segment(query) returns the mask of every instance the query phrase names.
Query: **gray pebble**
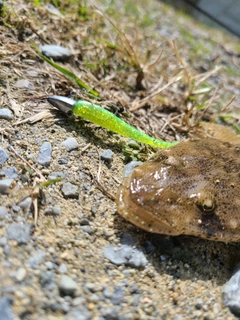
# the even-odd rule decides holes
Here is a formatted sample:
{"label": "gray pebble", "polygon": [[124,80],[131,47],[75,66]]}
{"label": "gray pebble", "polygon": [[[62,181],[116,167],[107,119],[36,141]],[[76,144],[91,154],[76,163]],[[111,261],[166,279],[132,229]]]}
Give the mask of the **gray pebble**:
{"label": "gray pebble", "polygon": [[131,139],[130,141],[129,139],[128,146],[130,147],[137,150],[141,147],[140,146],[136,141]]}
{"label": "gray pebble", "polygon": [[117,265],[119,265],[123,264],[128,265],[132,267],[139,268],[145,267],[148,263],[148,262],[144,254],[141,250],[136,248],[136,249],[131,247],[127,245],[123,245],[120,247],[118,247],[111,245],[108,246],[104,248],[104,253],[105,257],[113,263]]}
{"label": "gray pebble", "polygon": [[59,266],[58,271],[60,273],[67,273],[67,269],[66,264],[63,263]]}
{"label": "gray pebble", "polygon": [[65,179],[66,177],[66,173],[62,172],[51,172],[49,175],[49,179],[52,180],[58,178],[60,178]]}
{"label": "gray pebble", "polygon": [[42,264],[45,260],[46,256],[46,254],[43,250],[39,249],[29,258],[29,260],[28,261],[31,267],[37,269],[41,263]]}
{"label": "gray pebble", "polygon": [[0,109],[0,119],[11,120],[13,119],[13,116],[11,112],[8,108],[4,108]]}
{"label": "gray pebble", "polygon": [[3,164],[8,158],[8,156],[5,150],[1,147],[0,148],[0,165],[4,165]]}
{"label": "gray pebble", "polygon": [[104,151],[103,151],[100,156],[102,160],[104,160],[108,162],[112,161],[113,160],[113,156],[114,152],[113,154],[112,150],[108,149]]}
{"label": "gray pebble", "polygon": [[51,206],[47,207],[44,211],[45,216],[46,215],[59,216],[61,214],[61,210],[60,206]]}
{"label": "gray pebble", "polygon": [[222,293],[223,304],[227,306],[231,311],[232,313],[238,317],[240,316],[240,270],[238,270],[230,279],[224,286],[222,291],[223,295]]}
{"label": "gray pebble", "polygon": [[45,264],[46,268],[49,270],[54,269],[54,265],[51,261],[47,261]]}
{"label": "gray pebble", "polygon": [[79,195],[79,190],[77,186],[72,184],[68,182],[67,182],[63,184],[62,188],[62,192],[65,198],[71,198],[78,199]]}
{"label": "gray pebble", "polygon": [[66,140],[62,142],[62,145],[68,152],[75,149],[79,147],[79,145],[76,139],[74,138],[70,138],[66,139]]}
{"label": "gray pebble", "polygon": [[48,166],[50,165],[52,149],[51,144],[48,142],[44,142],[41,147],[40,150],[39,158],[38,159],[38,163],[44,166]]}
{"label": "gray pebble", "polygon": [[18,170],[14,167],[13,166],[5,169],[3,169],[3,171],[6,177],[11,178],[9,179],[13,179],[17,178],[18,174]]}
{"label": "gray pebble", "polygon": [[73,279],[66,275],[62,275],[59,282],[59,291],[61,296],[69,296],[73,297],[77,289],[77,284]]}
{"label": "gray pebble", "polygon": [[56,276],[55,273],[51,271],[41,270],[40,274],[39,275],[39,282],[41,286],[41,287],[50,289],[55,287]]}
{"label": "gray pebble", "polygon": [[0,220],[2,220],[7,216],[8,212],[6,207],[2,206],[0,206]]}
{"label": "gray pebble", "polygon": [[111,300],[114,305],[119,305],[123,302],[124,294],[124,289],[121,287],[116,287],[112,296]]}
{"label": "gray pebble", "polygon": [[44,45],[39,47],[42,53],[49,58],[51,58],[56,61],[65,61],[69,59],[72,55],[71,51],[64,47],[57,45]]}
{"label": "gray pebble", "polygon": [[89,234],[93,234],[95,232],[90,226],[86,225],[82,226],[79,227],[85,232]]}
{"label": "gray pebble", "polygon": [[[65,320],[88,320],[93,319],[92,315],[82,304],[81,308],[77,307],[76,309],[73,309],[66,315]],[[98,318],[95,318],[99,320],[100,320],[99,316]],[[86,302],[85,303],[86,305]]]}
{"label": "gray pebble", "polygon": [[0,247],[4,247],[7,243],[7,238],[5,237],[0,237]]}
{"label": "gray pebble", "polygon": [[10,300],[6,298],[0,298],[0,319],[5,320],[12,320],[16,319],[16,317],[12,311],[11,307]]}
{"label": "gray pebble", "polygon": [[155,250],[155,246],[149,241],[147,240],[144,245],[144,246],[146,253],[147,254],[148,254],[154,251]]}
{"label": "gray pebble", "polygon": [[68,158],[66,157],[62,157],[64,158],[60,158],[58,161],[59,164],[67,164],[68,162]]}
{"label": "gray pebble", "polygon": [[13,205],[11,206],[12,210],[16,213],[20,213],[19,212],[21,209],[21,207],[17,205]]}
{"label": "gray pebble", "polygon": [[28,211],[32,203],[32,198],[30,197],[28,197],[26,198],[20,202],[18,203],[19,207],[25,211],[26,212]]}
{"label": "gray pebble", "polygon": [[142,164],[144,163],[140,161],[132,161],[126,165],[123,170],[123,178],[125,178],[129,176],[136,167],[141,165]]}
{"label": "gray pebble", "polygon": [[11,223],[7,229],[8,239],[12,240],[16,240],[19,244],[27,244],[29,241],[31,237],[31,233],[32,225],[28,224],[13,223],[12,225]]}
{"label": "gray pebble", "polygon": [[34,89],[34,85],[29,81],[25,79],[20,79],[22,80],[18,80],[15,84],[16,87],[24,89]]}

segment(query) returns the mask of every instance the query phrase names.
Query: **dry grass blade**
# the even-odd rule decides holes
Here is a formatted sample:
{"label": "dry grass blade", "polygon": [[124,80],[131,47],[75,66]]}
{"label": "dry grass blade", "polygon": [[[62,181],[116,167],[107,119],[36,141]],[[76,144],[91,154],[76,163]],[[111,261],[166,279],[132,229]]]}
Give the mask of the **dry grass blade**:
{"label": "dry grass blade", "polygon": [[167,88],[174,83],[177,82],[182,79],[183,75],[180,71],[180,74],[179,74],[172,78],[169,82],[146,97],[139,101],[133,101],[132,105],[133,106],[129,108],[131,109],[129,110],[134,111],[141,108],[143,106],[151,99]]}

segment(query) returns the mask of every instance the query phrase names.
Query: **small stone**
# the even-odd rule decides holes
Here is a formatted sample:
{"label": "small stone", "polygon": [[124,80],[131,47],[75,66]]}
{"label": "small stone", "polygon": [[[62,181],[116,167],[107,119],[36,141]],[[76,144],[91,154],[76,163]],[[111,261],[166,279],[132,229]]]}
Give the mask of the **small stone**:
{"label": "small stone", "polygon": [[62,275],[59,282],[59,291],[61,296],[69,296],[73,297],[77,289],[77,284],[73,279],[66,275]]}
{"label": "small stone", "polygon": [[114,305],[119,305],[123,302],[124,296],[124,289],[121,287],[116,287],[112,296],[111,300]]}
{"label": "small stone", "polygon": [[0,220],[2,220],[7,216],[8,212],[6,207],[2,206],[0,206]]}
{"label": "small stone", "polygon": [[3,171],[6,177],[11,178],[9,179],[13,179],[17,178],[18,174],[18,170],[14,167],[8,167],[10,168],[3,169]]}
{"label": "small stone", "polygon": [[47,261],[45,264],[47,269],[50,270],[54,268],[54,264],[50,261]]}
{"label": "small stone", "polygon": [[43,250],[39,249],[33,254],[34,255],[30,257],[28,261],[31,267],[37,269],[41,263],[42,264],[45,260],[46,256],[46,254]]}
{"label": "small stone", "polygon": [[44,142],[41,147],[40,150],[39,158],[38,159],[38,163],[44,166],[48,166],[50,165],[52,149],[51,144],[48,142]]}
{"label": "small stone", "polygon": [[44,211],[45,216],[46,215],[59,216],[61,213],[61,208],[58,206],[51,206],[47,207]]}
{"label": "small stone", "polygon": [[8,320],[12,320],[16,319],[16,315],[12,312],[10,301],[9,299],[5,298],[0,298],[0,315],[1,319]]}
{"label": "small stone", "polygon": [[113,160],[113,156],[114,152],[113,154],[112,150],[108,149],[104,151],[103,151],[100,156],[102,160],[104,160],[108,162],[111,162]]}
{"label": "small stone", "polygon": [[66,157],[62,157],[64,158],[60,158],[58,161],[59,164],[67,164],[68,162],[68,158]]}
{"label": "small stone", "polygon": [[41,287],[50,289],[55,287],[56,275],[51,271],[41,270],[40,274],[39,275],[39,282],[41,286]]}
{"label": "small stone", "polygon": [[67,269],[66,264],[62,263],[59,267],[58,269],[59,273],[63,273],[61,274],[66,273],[67,273]]}
{"label": "small stone", "polygon": [[15,213],[19,213],[20,209],[21,210],[20,206],[16,205],[12,205],[11,207],[12,209]]}
{"label": "small stone", "polygon": [[27,75],[31,77],[38,77],[38,75],[39,75],[37,71],[34,70],[30,70],[26,72]]}
{"label": "small stone", "polygon": [[18,243],[19,244],[26,244],[30,241],[32,225],[28,224],[13,223],[9,225],[9,226],[7,229],[8,239],[12,240],[16,240]]}
{"label": "small stone", "polygon": [[104,248],[104,253],[105,257],[113,263],[117,265],[126,264],[124,265],[129,265],[136,268],[140,268],[145,267],[148,263],[148,262],[145,256],[141,250],[133,248],[127,245],[123,245],[120,247],[116,247],[112,245],[108,246]]}
{"label": "small stone", "polygon": [[147,240],[144,245],[144,246],[146,253],[147,254],[148,254],[154,251],[155,250],[155,246],[149,241]]}
{"label": "small stone", "polygon": [[0,119],[11,120],[13,119],[13,116],[11,112],[8,108],[4,108],[0,109]]}
{"label": "small stone", "polygon": [[16,273],[15,277],[18,282],[21,282],[25,279],[27,272],[25,268],[20,268]]}
{"label": "small stone", "polygon": [[53,180],[57,178],[65,179],[66,177],[66,173],[62,172],[51,172],[49,175],[49,179],[52,180]]}
{"label": "small stone", "polygon": [[0,148],[0,165],[4,165],[3,164],[8,158],[8,156],[5,150],[1,147]]}
{"label": "small stone", "polygon": [[137,161],[132,161],[126,165],[123,170],[123,178],[125,178],[129,176],[136,167],[141,165],[142,163],[143,165],[143,162]]}
{"label": "small stone", "polygon": [[240,317],[240,270],[238,270],[230,279],[224,286],[222,291],[223,295],[222,294],[223,304],[226,305],[235,316]]}
{"label": "small stone", "polygon": [[70,138],[66,139],[66,140],[62,142],[62,145],[68,152],[75,149],[79,147],[79,145],[76,139],[74,138]]}
{"label": "small stone", "polygon": [[72,184],[68,182],[67,182],[63,184],[62,188],[62,192],[65,198],[71,198],[78,199],[79,195],[79,190],[77,186]]}
{"label": "small stone", "polygon": [[25,79],[20,79],[22,80],[18,80],[15,84],[16,87],[24,89],[34,89],[34,85],[29,81]]}
{"label": "small stone", "polygon": [[44,45],[39,47],[42,53],[49,58],[51,58],[55,61],[64,61],[69,60],[72,55],[71,51],[64,47],[57,45]]}
{"label": "small stone", "polygon": [[140,149],[140,145],[134,140],[129,140],[128,145],[130,147],[134,149],[139,150]]}
{"label": "small stone", "polygon": [[28,197],[26,198],[20,202],[18,204],[20,208],[26,212],[28,211],[32,203],[32,198],[30,197]]}
{"label": "small stone", "polygon": [[4,247],[7,243],[7,238],[5,237],[0,237],[0,247]]}
{"label": "small stone", "polygon": [[80,226],[81,229],[85,232],[89,234],[93,234],[95,232],[90,226],[86,225],[84,226]]}

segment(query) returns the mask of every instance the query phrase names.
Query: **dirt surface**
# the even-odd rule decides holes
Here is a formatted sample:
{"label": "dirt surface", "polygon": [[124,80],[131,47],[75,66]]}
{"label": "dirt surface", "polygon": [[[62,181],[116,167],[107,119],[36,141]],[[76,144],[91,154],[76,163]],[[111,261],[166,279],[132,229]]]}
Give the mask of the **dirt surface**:
{"label": "dirt surface", "polygon": [[[193,126],[200,119],[207,120],[214,119],[238,129],[239,89],[239,41],[219,31],[198,24],[186,16],[161,3],[149,0],[147,9],[145,3],[120,2],[87,4],[71,1],[62,1],[57,14],[46,2],[9,1],[1,8],[0,41],[0,106],[11,110],[10,120],[0,119],[1,153],[8,156],[0,167],[1,183],[10,183],[10,189],[4,194],[4,186],[0,185],[0,268],[0,310],[5,319],[198,319],[235,319],[230,311],[222,305],[221,296],[222,286],[229,278],[234,267],[239,260],[239,245],[212,242],[190,237],[168,237],[147,233],[135,227],[117,215],[115,203],[108,194],[114,195],[121,181],[124,165],[131,160],[146,160],[155,150],[139,144],[136,149],[128,145],[128,140],[82,120],[65,117],[48,105],[46,97],[54,94],[70,96],[97,102],[145,132],[170,141],[183,139],[195,130]],[[76,74],[101,96],[98,100],[91,96],[37,56],[31,41],[38,45],[57,44],[68,48],[74,55],[62,65]],[[39,159],[40,149],[44,142],[50,143],[52,150],[49,164],[41,165]],[[76,138],[78,147],[68,152],[62,144],[68,138]],[[63,177],[61,181],[40,190],[39,186],[50,179],[59,176]],[[101,154],[105,149],[112,149],[113,155],[111,161],[101,160]],[[235,94],[236,98],[228,110],[222,110]],[[39,215],[36,227],[33,222]],[[64,188],[70,188],[70,195]]]}

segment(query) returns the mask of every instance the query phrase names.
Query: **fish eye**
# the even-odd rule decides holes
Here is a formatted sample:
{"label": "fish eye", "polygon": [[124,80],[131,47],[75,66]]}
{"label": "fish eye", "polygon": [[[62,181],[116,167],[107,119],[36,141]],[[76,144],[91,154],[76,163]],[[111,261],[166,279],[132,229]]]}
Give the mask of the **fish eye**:
{"label": "fish eye", "polygon": [[211,193],[207,192],[208,191],[201,190],[197,195],[197,205],[201,210],[203,213],[207,214],[213,212],[216,207],[216,203],[214,197]]}

